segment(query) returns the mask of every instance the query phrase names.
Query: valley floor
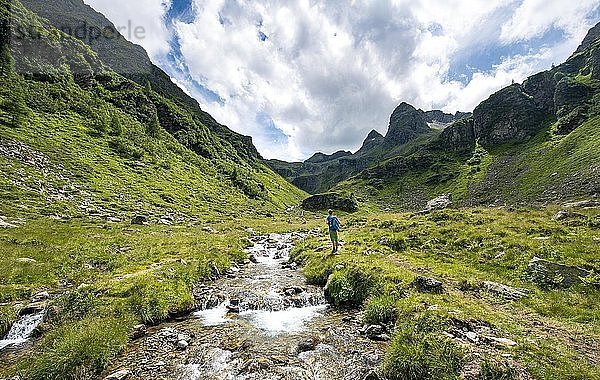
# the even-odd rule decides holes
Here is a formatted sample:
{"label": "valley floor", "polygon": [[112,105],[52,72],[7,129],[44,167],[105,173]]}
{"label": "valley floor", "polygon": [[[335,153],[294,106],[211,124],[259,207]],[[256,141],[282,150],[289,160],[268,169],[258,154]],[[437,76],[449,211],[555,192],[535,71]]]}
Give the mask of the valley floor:
{"label": "valley floor", "polygon": [[[600,379],[600,286],[599,271],[600,209],[587,209],[558,222],[552,218],[559,209],[521,210],[479,208],[437,211],[427,215],[396,214],[342,215],[344,246],[338,255],[331,255],[325,232],[298,242],[290,257],[300,264],[309,284],[325,286],[326,299],[335,306],[360,310],[358,328],[381,325],[377,340],[391,338],[379,374],[389,379],[457,378],[460,374],[473,379]],[[0,327],[3,336],[33,295],[47,290],[51,303],[32,343],[23,350],[0,353],[0,378],[18,374],[24,379],[96,378],[129,343],[133,325],[155,325],[192,312],[198,305],[192,294],[197,283],[211,283],[231,266],[242,266],[248,257],[245,251],[253,234],[310,230],[322,225],[321,215],[294,213],[273,218],[237,220],[191,225],[134,225],[86,219],[63,221],[44,218],[25,220],[2,219],[7,228],[0,229]],[[564,279],[553,278],[543,284],[531,275],[527,264],[535,257],[592,271],[585,281],[568,288],[559,286]]]}

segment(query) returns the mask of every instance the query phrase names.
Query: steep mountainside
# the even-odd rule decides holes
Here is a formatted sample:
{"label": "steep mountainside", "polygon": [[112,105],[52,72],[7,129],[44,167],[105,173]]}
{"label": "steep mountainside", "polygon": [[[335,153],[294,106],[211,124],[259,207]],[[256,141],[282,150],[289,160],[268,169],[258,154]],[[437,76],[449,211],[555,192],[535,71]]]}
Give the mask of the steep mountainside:
{"label": "steep mountainside", "polygon": [[385,137],[374,129],[369,133],[359,150],[353,154],[346,151],[337,152],[331,155],[317,153],[302,163],[298,162],[290,163],[278,160],[269,160],[268,163],[274,170],[300,188],[310,193],[318,193],[327,191],[338,183],[351,177],[370,167],[411,148],[416,145],[432,140],[445,128],[455,121],[470,117],[471,114],[458,112],[454,115],[448,114],[438,110],[423,112],[406,103],[401,103],[394,111],[390,119],[387,132]]}
{"label": "steep mountainside", "polygon": [[[0,213],[4,215],[43,214],[59,218],[90,216],[118,220],[141,214],[162,222],[183,221],[220,215],[256,214],[265,215],[297,203],[304,194],[262,164],[257,155],[232,144],[201,121],[201,110],[187,107],[166,92],[160,93],[151,84],[143,86],[113,71],[111,65],[82,41],[63,33],[16,1],[1,0],[1,12],[0,161],[1,170],[0,185],[2,199]],[[124,54],[131,60],[137,58],[126,50]],[[73,1],[76,10],[80,1]],[[123,46],[134,46],[122,41]]]}
{"label": "steep mountainside", "polygon": [[[591,30],[580,47],[565,63],[530,77],[521,84],[514,84],[495,93],[476,107],[472,116],[455,122],[441,132],[438,138],[407,150],[365,170],[353,178],[336,186],[336,190],[352,192],[365,198],[379,200],[382,207],[420,209],[429,198],[445,193],[451,193],[460,204],[477,204],[533,202],[541,203],[573,198],[595,196],[600,192],[600,53],[599,24]],[[423,128],[421,124],[409,118],[412,128]]]}
{"label": "steep mountainside", "polygon": [[[217,139],[220,145],[231,146],[236,150],[238,155],[247,160],[253,160],[261,157],[249,137],[243,136],[230,130],[216,121],[212,116],[202,110],[197,102],[171,81],[170,77],[161,69],[152,63],[145,50],[141,47],[127,41],[117,30],[116,26],[103,15],[97,12],[81,0],[54,0],[50,2],[42,0],[22,0],[23,5],[47,20],[58,29],[88,44],[98,55],[100,59],[114,71],[142,86],[149,83],[154,91],[164,97],[169,99],[188,113],[196,124],[201,124],[209,129]],[[179,124],[172,126],[173,131],[183,134],[187,134],[189,130],[195,130],[193,126]],[[134,33],[135,29],[127,32]]]}

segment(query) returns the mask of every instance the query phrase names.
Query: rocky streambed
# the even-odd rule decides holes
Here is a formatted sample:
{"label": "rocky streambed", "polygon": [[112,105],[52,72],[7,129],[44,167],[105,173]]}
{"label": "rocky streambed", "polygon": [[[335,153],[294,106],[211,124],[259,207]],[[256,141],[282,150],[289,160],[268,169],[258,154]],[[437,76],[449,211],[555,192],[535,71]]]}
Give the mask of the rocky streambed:
{"label": "rocky streambed", "polygon": [[295,240],[305,237],[297,233],[252,237],[253,246],[248,249],[251,261],[246,265],[234,268],[214,282],[198,286],[195,296],[200,306],[198,310],[183,320],[165,324],[145,330],[143,326],[139,326],[139,338],[133,341],[105,375],[105,379],[173,379],[190,380],[213,379],[352,379],[377,378],[374,371],[381,363],[385,349],[385,343],[371,340],[360,333],[361,327],[358,315],[353,311],[341,311],[330,308],[324,298],[322,288],[309,285],[294,264],[289,262],[289,254]]}

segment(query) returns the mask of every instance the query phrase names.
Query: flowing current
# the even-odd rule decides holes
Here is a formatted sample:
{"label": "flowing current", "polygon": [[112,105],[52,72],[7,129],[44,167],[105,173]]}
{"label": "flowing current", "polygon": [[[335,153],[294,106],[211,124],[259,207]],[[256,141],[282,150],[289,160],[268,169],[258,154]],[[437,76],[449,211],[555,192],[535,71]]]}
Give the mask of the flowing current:
{"label": "flowing current", "polygon": [[295,239],[304,238],[302,234],[273,234],[251,238],[254,245],[247,250],[253,262],[238,268],[233,268],[214,282],[201,285],[194,291],[199,309],[186,319],[152,328],[146,336],[134,341],[106,374],[127,373],[129,379],[169,379],[192,380],[217,379],[264,380],[277,379],[362,379],[381,364],[385,344],[367,339],[359,333],[360,325],[356,312],[335,310],[328,305],[320,287],[307,285],[303,276],[288,259]]}
{"label": "flowing current", "polygon": [[39,312],[22,316],[21,318],[14,323],[4,339],[0,340],[0,351],[11,348],[17,347],[27,342],[33,333],[35,329],[43,320],[45,312],[40,310]]}

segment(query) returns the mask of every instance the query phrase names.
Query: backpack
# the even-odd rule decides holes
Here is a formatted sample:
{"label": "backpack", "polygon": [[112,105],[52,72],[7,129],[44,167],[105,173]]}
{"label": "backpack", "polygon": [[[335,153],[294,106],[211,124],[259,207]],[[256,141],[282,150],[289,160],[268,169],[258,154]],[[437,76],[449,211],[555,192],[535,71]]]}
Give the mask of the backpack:
{"label": "backpack", "polygon": [[339,231],[340,229],[340,223],[339,219],[335,216],[334,216],[331,221],[331,224],[333,228],[335,231]]}

